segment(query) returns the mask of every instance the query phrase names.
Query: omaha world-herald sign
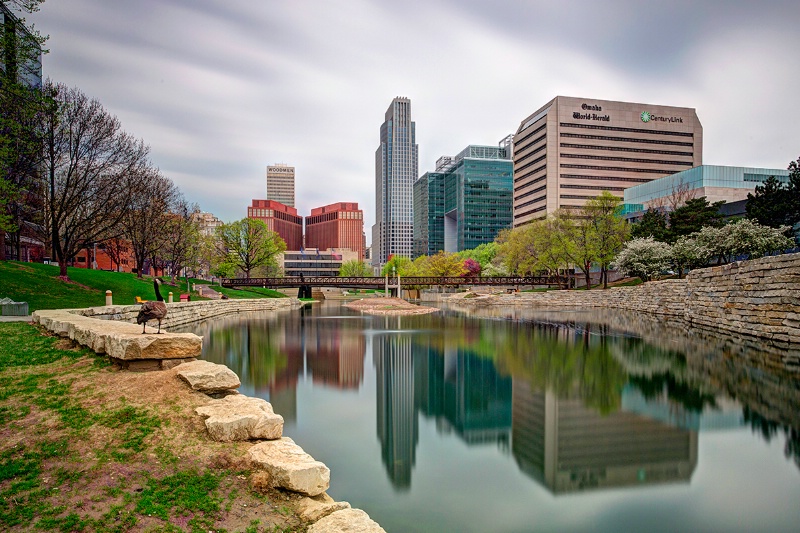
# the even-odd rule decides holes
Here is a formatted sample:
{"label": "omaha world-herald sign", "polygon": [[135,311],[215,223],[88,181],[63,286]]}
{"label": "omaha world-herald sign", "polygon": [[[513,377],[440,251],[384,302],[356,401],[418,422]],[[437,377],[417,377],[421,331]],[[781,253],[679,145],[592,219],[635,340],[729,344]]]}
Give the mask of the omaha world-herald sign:
{"label": "omaha world-herald sign", "polygon": [[[585,120],[592,121],[611,122],[611,116],[609,112],[601,113],[597,113],[603,111],[603,106],[596,104],[581,103],[581,109],[573,112],[571,117],[575,120]],[[646,123],[666,122],[669,123],[684,123],[684,118],[680,116],[671,116],[656,114],[646,110],[639,114],[641,122]]]}

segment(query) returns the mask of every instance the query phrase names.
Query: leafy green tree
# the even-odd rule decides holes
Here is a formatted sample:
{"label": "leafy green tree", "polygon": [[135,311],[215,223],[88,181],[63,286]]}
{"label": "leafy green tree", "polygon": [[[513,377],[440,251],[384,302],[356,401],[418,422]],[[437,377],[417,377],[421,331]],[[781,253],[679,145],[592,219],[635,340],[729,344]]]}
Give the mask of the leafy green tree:
{"label": "leafy green tree", "polygon": [[669,216],[670,228],[670,242],[674,242],[679,236],[687,236],[698,231],[702,228],[707,227],[721,227],[723,224],[723,216],[719,213],[719,209],[725,202],[721,201],[709,203],[706,197],[688,199],[685,204],[672,211]]}
{"label": "leafy green tree", "polygon": [[358,259],[353,259],[342,263],[339,272],[339,276],[344,277],[373,277],[372,269],[362,261]]}
{"label": "leafy green tree", "polygon": [[644,214],[639,222],[633,224],[631,228],[631,238],[639,238],[651,236],[657,241],[666,242],[669,240],[669,235],[668,222],[666,214],[658,210],[650,208]]}
{"label": "leafy green tree", "polygon": [[258,219],[247,218],[219,226],[216,231],[219,247],[219,255],[224,258],[223,262],[234,266],[243,272],[246,278],[250,278],[251,271],[259,267],[267,267],[276,264],[278,255],[286,250],[286,244],[277,233],[270,231],[264,222]]}
{"label": "leafy green tree", "polygon": [[587,291],[591,287],[590,268],[597,258],[597,241],[594,234],[595,228],[593,221],[582,213],[577,217],[573,217],[564,210],[560,210],[555,213],[555,218],[559,226],[557,236],[564,241],[562,245],[565,252],[571,262],[581,269],[584,274]]}
{"label": "leafy green tree", "polygon": [[37,11],[43,0],[4,0],[0,2],[4,11],[4,23],[0,31],[0,56],[3,66],[0,70],[0,260],[4,257],[5,234],[10,232],[12,244],[19,258],[21,238],[20,230],[24,220],[41,223],[40,217],[42,213],[40,183],[37,178],[37,168],[41,153],[42,139],[39,123],[39,115],[42,109],[42,100],[39,88],[28,86],[29,69],[40,70],[40,54],[48,52],[41,47],[47,39],[31,25],[26,25],[25,19],[18,16],[19,12],[30,13]]}
{"label": "leafy green tree", "polygon": [[792,218],[791,207],[790,189],[771,175],[763,184],[755,186],[755,193],[748,193],[746,208],[747,218],[761,224],[772,227],[777,227],[790,224]]}
{"label": "leafy green tree", "polygon": [[556,275],[569,268],[570,250],[575,246],[572,241],[563,237],[563,221],[557,217],[551,216],[530,224],[536,248],[539,252],[533,271],[544,271],[551,275]]}
{"label": "leafy green tree", "polygon": [[480,264],[482,270],[487,268],[493,261],[497,255],[498,251],[498,245],[496,241],[492,242],[486,243],[480,245],[473,249],[461,251],[457,253],[462,259],[472,259],[476,261]]}
{"label": "leafy green tree", "polygon": [[463,259],[454,253],[440,251],[427,259],[427,271],[426,275],[438,277],[458,277],[466,272]]}
{"label": "leafy green tree", "polygon": [[496,239],[498,251],[497,252],[497,258],[505,271],[510,275],[520,275],[528,272],[531,265],[531,258],[536,256],[536,252],[532,238],[532,234],[527,230],[530,225],[501,231]]}
{"label": "leafy green tree", "polygon": [[637,276],[646,282],[658,278],[660,274],[668,268],[670,259],[671,248],[669,244],[655,240],[652,236],[632,239],[626,243],[615,259],[613,264],[622,271],[631,276]]}
{"label": "leafy green tree", "polygon": [[[788,167],[789,175],[788,189],[790,201],[788,206],[790,214],[790,218],[787,222],[788,225],[793,226],[800,224],[800,157],[795,161],[791,161]],[[800,234],[795,234],[796,241],[800,242]]]}
{"label": "leafy green tree", "polygon": [[406,272],[412,271],[413,267],[411,259],[407,257],[395,254],[384,266],[381,271],[381,276],[391,275],[398,273],[402,276],[413,275]]}
{"label": "leafy green tree", "polygon": [[621,200],[607,191],[603,191],[598,197],[587,201],[583,209],[584,215],[588,217],[593,226],[595,243],[597,256],[596,260],[600,267],[603,280],[603,285],[606,289],[608,281],[607,276],[608,267],[615,258],[628,238],[629,230],[628,225],[620,215]]}

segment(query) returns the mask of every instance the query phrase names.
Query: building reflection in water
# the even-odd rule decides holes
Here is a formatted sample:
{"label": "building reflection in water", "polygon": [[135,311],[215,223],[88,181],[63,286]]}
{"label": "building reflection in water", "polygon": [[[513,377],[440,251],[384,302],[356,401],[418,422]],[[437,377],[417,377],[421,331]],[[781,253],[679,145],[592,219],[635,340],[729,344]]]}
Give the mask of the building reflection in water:
{"label": "building reflection in water", "polygon": [[[555,494],[592,489],[690,481],[697,464],[698,431],[723,430],[748,424],[768,440],[781,432],[787,435],[786,455],[800,465],[800,388],[795,376],[774,369],[774,361],[722,338],[684,334],[678,326],[671,328],[630,315],[605,316],[558,312],[528,318],[481,320],[452,314],[434,318],[398,317],[329,316],[327,311],[312,308],[266,318],[215,320],[204,334],[204,358],[228,365],[259,396],[268,398],[289,423],[297,419],[297,382],[311,380],[315,386],[348,390],[358,389],[364,380],[364,357],[369,345],[376,376],[376,430],[386,474],[396,491],[410,490],[420,436],[419,416],[435,420],[437,432],[455,435],[469,445],[494,445],[513,459],[521,470]],[[623,323],[626,332],[612,329]]]}
{"label": "building reflection in water", "polygon": [[697,464],[697,432],[680,428],[634,413],[622,411],[604,415],[585,407],[581,399],[561,399],[551,392],[534,391],[524,380],[515,380],[513,390],[513,417],[512,448],[514,457],[522,470],[556,494],[591,489],[672,482],[688,482]]}
{"label": "building reflection in water", "polygon": [[299,380],[309,377],[319,386],[343,389],[357,389],[363,381],[366,343],[364,333],[330,317],[317,316],[312,309],[304,307],[297,311],[264,318],[262,314],[249,319],[239,316],[215,320],[212,328],[205,332],[197,332],[204,335],[204,358],[227,366],[239,375],[243,382],[252,387],[255,394],[270,401],[275,411],[283,416],[286,423],[296,422],[297,413],[297,388]]}
{"label": "building reflection in water", "polygon": [[410,488],[412,471],[415,463],[415,453],[418,440],[418,423],[414,405],[414,374],[411,344],[411,335],[386,334],[373,338],[373,354],[376,373],[376,408],[377,434],[381,444],[383,461],[390,479],[394,487],[401,490]]}

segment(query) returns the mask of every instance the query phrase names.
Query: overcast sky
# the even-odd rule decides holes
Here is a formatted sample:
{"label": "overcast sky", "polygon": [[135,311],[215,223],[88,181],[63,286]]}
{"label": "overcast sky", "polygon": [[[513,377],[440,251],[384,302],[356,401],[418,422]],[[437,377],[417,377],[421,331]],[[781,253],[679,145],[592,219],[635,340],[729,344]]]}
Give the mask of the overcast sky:
{"label": "overcast sky", "polygon": [[278,162],[296,166],[297,211],[305,217],[313,207],[340,201],[356,201],[364,211],[367,237],[374,222],[374,155],[384,114],[394,96],[410,97],[419,148],[419,174],[432,170],[439,155],[454,155],[469,144],[494,144],[517,129],[521,120],[556,95],[694,107],[704,128],[704,164],[784,168],[800,155],[800,135],[796,117],[800,92],[799,1],[637,1],[321,0],[48,0],[28,20],[49,37],[44,76],[79,88],[121,119],[124,129],[150,144],[153,163],[177,184],[187,198],[226,221],[242,219],[252,198],[264,198],[266,166]]}

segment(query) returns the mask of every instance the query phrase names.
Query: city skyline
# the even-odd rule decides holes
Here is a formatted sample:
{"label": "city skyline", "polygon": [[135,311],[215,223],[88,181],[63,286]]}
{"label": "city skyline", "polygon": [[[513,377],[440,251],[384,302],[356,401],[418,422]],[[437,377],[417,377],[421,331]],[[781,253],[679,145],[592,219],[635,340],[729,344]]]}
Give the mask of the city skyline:
{"label": "city skyline", "polygon": [[788,116],[800,73],[791,68],[800,39],[786,23],[800,13],[797,3],[677,2],[661,5],[619,2],[572,4],[568,7],[533,3],[501,5],[489,11],[472,1],[412,2],[400,13],[387,2],[300,2],[282,5],[219,5],[211,1],[106,3],[95,0],[44,2],[40,12],[25,17],[50,38],[43,61],[44,76],[79,88],[120,118],[124,129],[152,146],[152,161],[179,186],[189,200],[226,221],[244,218],[249,199],[261,196],[264,167],[274,161],[287,161],[297,168],[297,208],[304,215],[313,207],[342,201],[359,203],[365,214],[365,228],[374,224],[374,141],[387,100],[400,93],[413,100],[421,169],[432,168],[437,158],[471,143],[492,144],[514,129],[531,110],[557,95],[693,107],[704,127],[704,163],[782,169],[799,155],[800,143]]}

